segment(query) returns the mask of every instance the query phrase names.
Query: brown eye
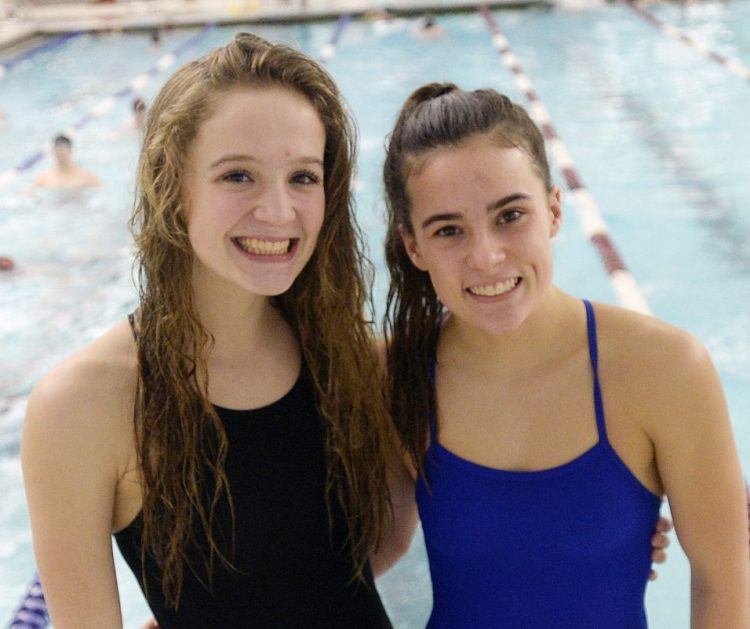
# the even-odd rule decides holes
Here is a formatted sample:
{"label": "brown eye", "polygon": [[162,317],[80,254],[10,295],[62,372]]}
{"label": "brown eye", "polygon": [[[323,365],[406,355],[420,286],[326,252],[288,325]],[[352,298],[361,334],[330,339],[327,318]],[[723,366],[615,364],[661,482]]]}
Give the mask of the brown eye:
{"label": "brown eye", "polygon": [[250,181],[252,181],[251,177],[246,171],[231,171],[227,173],[222,176],[222,180],[227,181],[239,183]]}
{"label": "brown eye", "polygon": [[498,223],[510,223],[515,221],[519,219],[523,215],[522,211],[516,209],[512,209],[500,213],[498,219]]}
{"label": "brown eye", "polygon": [[295,174],[292,179],[293,183],[301,184],[306,185],[314,185],[320,183],[320,177],[316,173],[306,170]]}
{"label": "brown eye", "polygon": [[460,229],[455,226],[445,226],[437,230],[434,235],[440,237],[448,237],[456,235],[460,233]]}

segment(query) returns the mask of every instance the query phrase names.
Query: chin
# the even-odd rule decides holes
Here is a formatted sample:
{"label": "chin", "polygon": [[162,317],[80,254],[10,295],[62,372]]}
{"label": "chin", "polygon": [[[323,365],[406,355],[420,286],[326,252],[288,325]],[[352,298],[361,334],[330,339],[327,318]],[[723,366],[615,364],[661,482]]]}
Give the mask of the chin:
{"label": "chin", "polygon": [[485,318],[480,321],[476,321],[473,326],[484,333],[495,336],[500,336],[512,333],[519,329],[523,324],[527,317],[527,313],[512,313],[505,316],[494,318]]}

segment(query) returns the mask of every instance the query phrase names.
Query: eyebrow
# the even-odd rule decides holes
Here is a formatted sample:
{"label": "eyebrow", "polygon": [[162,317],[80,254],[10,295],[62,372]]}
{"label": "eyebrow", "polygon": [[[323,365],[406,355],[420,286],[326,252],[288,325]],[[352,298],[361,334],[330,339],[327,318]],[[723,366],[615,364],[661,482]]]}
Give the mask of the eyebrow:
{"label": "eyebrow", "polygon": [[[488,204],[486,207],[487,213],[501,208],[513,202],[530,198],[529,195],[522,193],[512,193]],[[451,221],[460,219],[463,215],[456,213],[442,213],[433,215],[424,220],[421,225],[422,229],[423,229],[436,222],[445,221]]]}
{"label": "eyebrow", "polygon": [[[208,168],[213,169],[227,163],[240,161],[249,162],[259,162],[262,161],[250,155],[242,154],[230,154],[221,157],[210,164]],[[324,163],[322,159],[314,157],[303,157],[296,161],[302,164],[308,164],[317,165],[322,168],[324,167]]]}

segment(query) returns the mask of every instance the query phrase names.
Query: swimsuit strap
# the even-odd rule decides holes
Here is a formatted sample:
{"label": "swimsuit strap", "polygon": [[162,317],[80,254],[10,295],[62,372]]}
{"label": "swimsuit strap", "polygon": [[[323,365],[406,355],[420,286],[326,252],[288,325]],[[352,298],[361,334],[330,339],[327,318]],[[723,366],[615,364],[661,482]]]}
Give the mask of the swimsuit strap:
{"label": "swimsuit strap", "polygon": [[588,300],[583,300],[586,310],[589,352],[593,374],[594,386],[594,399],[596,419],[600,442],[607,442],[607,436],[601,390],[598,372],[598,348],[597,341],[596,324],[593,306]]}

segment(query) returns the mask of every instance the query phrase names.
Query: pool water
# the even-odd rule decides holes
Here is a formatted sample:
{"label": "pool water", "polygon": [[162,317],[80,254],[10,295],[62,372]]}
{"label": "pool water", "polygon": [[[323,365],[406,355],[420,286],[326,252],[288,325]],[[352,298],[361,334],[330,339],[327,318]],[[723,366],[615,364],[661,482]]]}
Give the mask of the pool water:
{"label": "pool water", "polygon": [[[649,24],[624,5],[614,4],[586,11],[508,10],[494,13],[574,159],[577,170],[600,206],[611,236],[645,294],[654,314],[696,334],[709,347],[725,386],[744,469],[750,470],[750,216],[745,200],[750,196],[750,121],[746,114],[750,85]],[[67,354],[91,340],[135,306],[127,222],[139,136],[127,128],[131,94],[123,94],[106,113],[80,126],[74,141],[75,160],[99,173],[105,188],[80,198],[67,198],[51,193],[30,197],[21,192],[39,170],[50,166],[48,157],[0,187],[0,254],[14,258],[17,270],[0,274],[0,348],[5,366],[0,373],[0,553],[0,622],[10,617],[35,569],[19,465],[19,437],[26,397],[38,377]],[[429,80],[450,80],[465,88],[494,87],[522,104],[524,97],[492,46],[491,33],[478,13],[439,17],[448,34],[442,39],[425,41],[414,38],[412,21],[402,20],[388,26],[353,20],[345,29],[328,66],[358,118],[361,139],[356,191],[359,220],[367,233],[371,255],[378,269],[375,298],[381,313],[386,281],[380,249],[384,232],[381,175],[384,139],[399,105],[413,88]],[[52,135],[81,122],[105,98],[116,94],[173,50],[178,50],[174,64],[139,81],[137,92],[148,100],[176,66],[229,40],[237,30],[250,30],[316,55],[335,31],[331,23],[175,30],[164,35],[160,50],[151,50],[147,34],[99,35],[83,34],[14,67],[0,82],[7,122],[0,134],[0,178],[39,150]],[[746,65],[750,65],[750,5],[746,3],[709,3],[689,6],[651,6],[653,13]],[[565,226],[556,243],[557,283],[574,294],[616,303],[615,293],[594,248],[582,233],[573,203],[565,202]],[[424,627],[431,597],[422,541],[419,534],[408,556],[378,583],[397,628]],[[647,602],[651,627],[667,629],[689,625],[689,570],[684,556],[674,543],[668,564],[660,569],[661,578],[648,588]],[[126,627],[138,627],[148,614],[134,580],[118,562]]]}

